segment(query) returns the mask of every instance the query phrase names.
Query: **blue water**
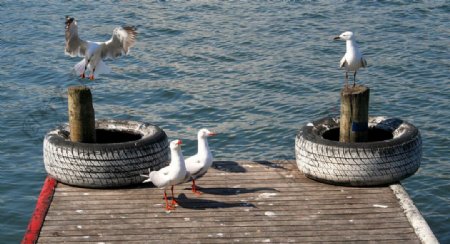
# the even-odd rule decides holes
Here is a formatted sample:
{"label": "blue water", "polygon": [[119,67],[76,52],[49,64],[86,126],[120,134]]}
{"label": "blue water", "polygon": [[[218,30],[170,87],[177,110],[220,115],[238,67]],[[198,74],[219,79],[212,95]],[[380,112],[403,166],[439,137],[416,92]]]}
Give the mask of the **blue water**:
{"label": "blue water", "polygon": [[[210,141],[216,159],[294,159],[294,140],[297,130],[306,122],[326,116],[339,114],[339,93],[344,81],[344,73],[337,68],[345,49],[345,43],[332,41],[333,36],[347,30],[353,30],[370,67],[358,73],[359,82],[371,87],[370,114],[398,117],[411,122],[420,129],[423,139],[423,156],[421,168],[416,174],[402,182],[408,192],[440,241],[450,244],[450,149],[450,53],[450,5],[448,1],[330,1],[173,1],[139,4],[134,1],[100,1],[93,3],[82,1],[0,1],[0,176],[0,240],[5,243],[19,242],[25,231],[46,174],[42,159],[42,140],[46,132],[67,120],[67,87],[82,84],[92,87],[97,118],[117,118],[152,122],[163,128],[171,139],[180,138],[186,141],[183,150],[187,156],[196,150],[194,140],[197,128],[206,127],[221,133]],[[138,41],[129,56],[108,63],[114,73],[100,77],[93,82],[79,79],[71,73],[71,67],[81,59],[64,56],[64,15],[77,17],[81,37],[89,40],[100,41],[109,39],[114,27],[125,24],[136,25],[139,31]]]}

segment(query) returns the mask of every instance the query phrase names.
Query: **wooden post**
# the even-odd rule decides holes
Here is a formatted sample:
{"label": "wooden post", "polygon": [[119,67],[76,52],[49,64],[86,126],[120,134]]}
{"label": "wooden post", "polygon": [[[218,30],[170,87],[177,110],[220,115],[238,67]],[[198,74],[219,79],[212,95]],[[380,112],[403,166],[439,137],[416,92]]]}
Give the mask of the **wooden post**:
{"label": "wooden post", "polygon": [[366,142],[368,139],[368,121],[369,99],[369,88],[361,85],[358,85],[354,87],[346,87],[341,90],[341,104],[340,127],[339,142]]}
{"label": "wooden post", "polygon": [[92,102],[92,96],[89,88],[85,86],[75,86],[68,88],[68,110],[69,116],[70,138],[72,142],[94,143],[96,141],[95,122],[95,115]]}

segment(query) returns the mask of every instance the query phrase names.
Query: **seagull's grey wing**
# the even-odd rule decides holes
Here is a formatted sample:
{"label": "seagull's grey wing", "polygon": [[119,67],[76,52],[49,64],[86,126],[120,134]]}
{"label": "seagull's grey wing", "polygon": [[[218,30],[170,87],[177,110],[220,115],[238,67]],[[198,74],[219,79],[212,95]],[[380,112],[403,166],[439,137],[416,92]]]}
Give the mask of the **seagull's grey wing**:
{"label": "seagull's grey wing", "polygon": [[111,39],[104,43],[106,44],[102,46],[102,50],[101,55],[102,59],[111,58],[115,58],[119,56],[128,54],[130,48],[134,45],[137,34],[135,27],[118,27],[114,29]]}
{"label": "seagull's grey wing", "polygon": [[345,55],[344,55],[342,59],[340,61],[340,68],[346,67],[347,65],[347,63]]}
{"label": "seagull's grey wing", "polygon": [[178,182],[177,183],[177,184],[181,184],[184,183],[189,182],[192,178],[191,174],[187,171],[186,172],[186,173],[183,179]]}
{"label": "seagull's grey wing", "polygon": [[203,166],[200,162],[197,156],[198,155],[195,155],[190,157],[186,159],[185,160],[186,169],[191,175],[195,175],[200,171],[201,171]]}
{"label": "seagull's grey wing", "polygon": [[361,57],[361,67],[367,68],[365,67],[367,67],[367,63],[364,57]]}
{"label": "seagull's grey wing", "polygon": [[78,56],[83,57],[85,56],[85,53],[88,45],[87,42],[79,38],[78,34],[76,32],[72,32],[67,29],[66,28],[65,35],[65,40],[66,38],[65,47],[65,54],[69,55],[72,57]]}

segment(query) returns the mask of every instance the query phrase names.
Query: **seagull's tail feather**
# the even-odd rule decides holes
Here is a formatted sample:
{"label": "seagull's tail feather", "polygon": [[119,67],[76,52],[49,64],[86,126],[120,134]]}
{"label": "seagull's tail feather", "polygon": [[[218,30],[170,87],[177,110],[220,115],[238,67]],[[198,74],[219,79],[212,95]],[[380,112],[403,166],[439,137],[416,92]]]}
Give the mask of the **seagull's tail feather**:
{"label": "seagull's tail feather", "polygon": [[82,60],[73,67],[73,69],[76,74],[76,75],[80,75],[85,71],[86,59],[83,58]]}
{"label": "seagull's tail feather", "polygon": [[146,177],[149,179],[144,180],[143,183],[151,182],[151,173],[152,173],[149,167],[148,172],[149,170],[149,175],[145,175],[141,174],[142,177]]}
{"label": "seagull's tail feather", "polygon": [[101,59],[96,66],[95,69],[95,73],[96,75],[101,74],[107,74],[111,72],[111,70]]}

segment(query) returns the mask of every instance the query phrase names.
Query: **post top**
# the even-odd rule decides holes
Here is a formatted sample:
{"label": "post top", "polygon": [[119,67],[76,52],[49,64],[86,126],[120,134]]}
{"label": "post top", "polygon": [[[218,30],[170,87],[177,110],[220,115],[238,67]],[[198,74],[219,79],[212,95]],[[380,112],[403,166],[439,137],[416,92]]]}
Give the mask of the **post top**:
{"label": "post top", "polygon": [[344,95],[359,94],[367,92],[369,90],[371,90],[367,87],[362,85],[357,85],[353,87],[353,86],[344,87],[341,91],[341,94]]}
{"label": "post top", "polygon": [[70,91],[84,91],[89,90],[90,92],[90,88],[86,86],[81,85],[79,86],[71,86],[67,89]]}

